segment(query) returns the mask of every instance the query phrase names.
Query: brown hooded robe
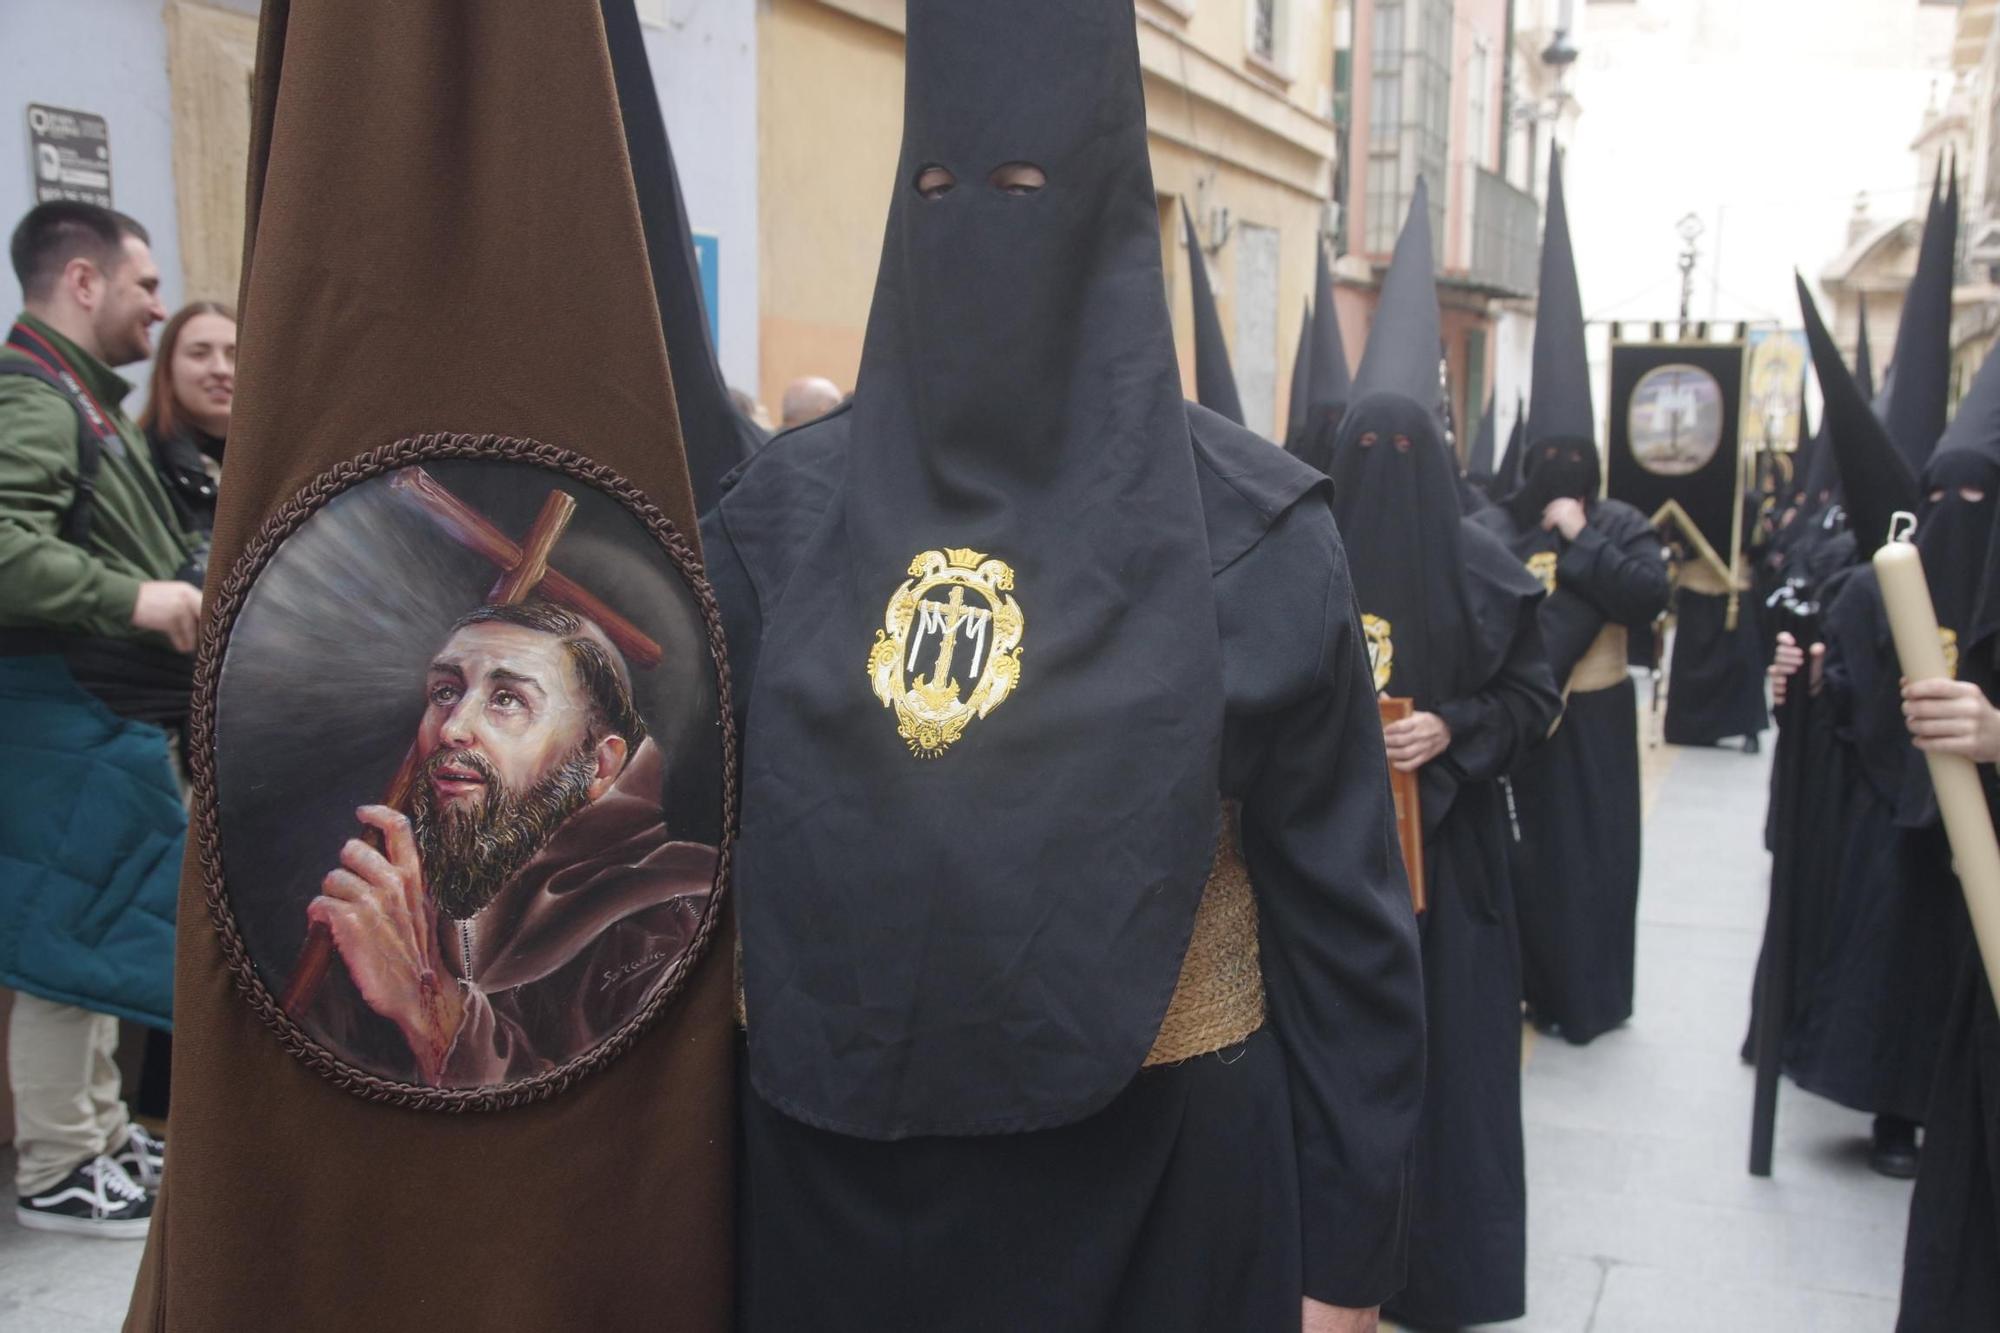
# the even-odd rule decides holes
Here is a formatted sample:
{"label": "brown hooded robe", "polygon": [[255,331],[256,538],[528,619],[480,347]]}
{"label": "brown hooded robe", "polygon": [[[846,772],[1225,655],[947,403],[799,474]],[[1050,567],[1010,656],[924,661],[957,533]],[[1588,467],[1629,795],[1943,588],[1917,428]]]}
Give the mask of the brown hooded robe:
{"label": "brown hooded robe", "polygon": [[[524,435],[589,456],[637,486],[694,542],[696,532],[667,362],[600,14],[595,0],[469,5],[450,0],[267,0],[260,39],[249,184],[241,375],[208,589],[211,602],[265,517],[326,469],[404,437],[435,431]],[[168,1170],[126,1326],[128,1330],[726,1329],[732,1289],[731,939],[726,923],[656,1024],[616,1061],[549,1099],[512,1109],[448,1114],[374,1103],[336,1086],[286,1051],[237,987],[209,915],[200,867],[215,827],[198,819],[190,837],[179,915],[174,1090]]]}

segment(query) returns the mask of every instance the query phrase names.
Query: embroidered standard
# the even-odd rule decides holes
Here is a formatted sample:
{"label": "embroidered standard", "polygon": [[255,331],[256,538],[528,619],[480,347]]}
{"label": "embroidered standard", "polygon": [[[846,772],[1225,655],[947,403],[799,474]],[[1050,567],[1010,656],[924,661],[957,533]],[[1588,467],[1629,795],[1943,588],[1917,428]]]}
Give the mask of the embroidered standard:
{"label": "embroidered standard", "polygon": [[[896,713],[899,734],[917,757],[936,758],[958,740],[971,720],[987,716],[1014,690],[1019,678],[1024,616],[1013,596],[1014,571],[1007,563],[966,547],[922,552],[909,564],[909,578],[891,596],[868,660],[868,676],[877,698]],[[954,673],[963,664],[964,682]]]}

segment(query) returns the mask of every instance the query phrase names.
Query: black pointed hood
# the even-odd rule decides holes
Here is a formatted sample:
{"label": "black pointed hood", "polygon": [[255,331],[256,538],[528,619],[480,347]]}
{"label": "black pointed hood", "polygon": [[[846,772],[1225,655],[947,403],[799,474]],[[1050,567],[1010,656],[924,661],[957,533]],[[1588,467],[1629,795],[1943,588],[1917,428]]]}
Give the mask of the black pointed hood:
{"label": "black pointed hood", "polygon": [[1900,510],[1915,510],[1918,488],[1913,470],[1892,443],[1886,429],[1863,396],[1824,323],[1815,302],[1802,277],[1795,279],[1813,362],[1823,395],[1823,424],[1838,471],[1859,558],[1867,559],[1885,542],[1891,515]]}
{"label": "black pointed hood", "polygon": [[1854,376],[1858,387],[1865,401],[1874,404],[1878,394],[1868,331],[1867,298],[1865,293],[1860,293],[1858,299],[1857,343],[1854,367]]}
{"label": "black pointed hood", "polygon": [[1430,711],[1455,696],[1456,669],[1474,627],[1466,607],[1460,546],[1461,510],[1455,467],[1442,436],[1436,359],[1439,319],[1428,208],[1421,180],[1382,287],[1380,304],[1334,453],[1334,511],[1343,539],[1375,666],[1375,687]]}
{"label": "black pointed hood", "polygon": [[1310,344],[1314,306],[1309,298],[1303,306],[1300,332],[1292,365],[1289,399],[1284,438],[1288,443],[1303,431],[1309,412],[1310,390]]}
{"label": "black pointed hood", "polygon": [[686,453],[688,471],[697,509],[705,511],[719,495],[721,480],[754,450],[759,433],[737,410],[731,398],[712,343],[688,218],[633,0],[600,0],[625,138],[639,205],[657,306],[660,312]]}
{"label": "black pointed hood", "polygon": [[1244,424],[1244,415],[1204,257],[1190,212],[1183,206],[1185,241],[1189,262],[1195,345],[1194,350],[1197,396],[1200,405],[1218,413],[1239,426]]}
{"label": "black pointed hood", "polygon": [[1505,503],[1517,522],[1525,527],[1537,522],[1549,501],[1568,496],[1595,502],[1601,485],[1601,461],[1597,451],[1585,322],[1567,217],[1560,150],[1552,146],[1548,179],[1549,195],[1540,270],[1527,425],[1521,459],[1522,481]]}
{"label": "black pointed hood", "polygon": [[1496,399],[1489,396],[1468,456],[1465,470],[1468,477],[1478,482],[1489,483],[1495,478],[1497,432]]}
{"label": "black pointed hood", "polygon": [[1525,399],[1517,393],[1516,413],[1511,426],[1507,444],[1501,456],[1494,482],[1495,494],[1502,496],[1512,494],[1521,484],[1524,462],[1523,458],[1527,423],[1527,411]]}
{"label": "black pointed hood", "polygon": [[1952,297],[1957,244],[1957,193],[1955,180],[1941,196],[1936,190],[1921,240],[1916,270],[1907,294],[1897,332],[1893,362],[1894,382],[1888,393],[1888,431],[1913,472],[1920,472],[1944,432],[1948,413],[1950,384]]}
{"label": "black pointed hood", "polygon": [[[1087,1117],[1129,1084],[1158,1034],[1217,843],[1223,692],[1210,554],[1166,296],[1135,25],[1130,0],[912,3],[908,6],[903,142],[838,482],[793,580],[763,611],[764,634],[747,711],[735,895],[744,947],[750,1079],[766,1102],[818,1127],[870,1139],[1030,1130]],[[1007,164],[1034,164],[1047,183],[1017,194],[992,179]],[[917,190],[933,167],[950,172],[950,188]]]}
{"label": "black pointed hood", "polygon": [[1552,148],[1548,180],[1549,195],[1539,277],[1526,443],[1530,448],[1554,440],[1587,442],[1595,452],[1595,428],[1585,324],[1567,216],[1560,150]]}
{"label": "black pointed hood", "polygon": [[1375,317],[1351,389],[1351,400],[1357,402],[1368,394],[1396,393],[1438,413],[1443,405],[1438,356],[1442,340],[1426,182],[1420,175],[1388,269],[1382,281]]}
{"label": "black pointed hood", "polygon": [[1352,397],[1351,377],[1339,327],[1330,266],[1323,241],[1316,246],[1316,275],[1309,344],[1309,369],[1305,416],[1302,425],[1288,435],[1287,446],[1296,456],[1325,472],[1329,469],[1340,421]]}

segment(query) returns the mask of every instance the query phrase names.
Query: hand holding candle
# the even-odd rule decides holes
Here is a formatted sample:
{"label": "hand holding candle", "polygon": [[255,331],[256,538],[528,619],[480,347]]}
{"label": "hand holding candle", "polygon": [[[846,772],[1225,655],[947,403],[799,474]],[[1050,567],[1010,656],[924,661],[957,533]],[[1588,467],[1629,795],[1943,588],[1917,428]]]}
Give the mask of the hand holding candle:
{"label": "hand holding candle", "polygon": [[[2000,849],[1975,764],[1965,753],[1953,753],[1936,746],[1924,746],[1924,753],[1989,982],[2000,993]],[[1897,516],[1902,537],[1895,536],[1872,557],[1902,669],[1910,683],[1905,694],[1928,703],[1941,696],[1957,697],[1963,691],[1936,688],[1950,683],[1935,611],[1917,549],[1907,539],[1906,516]]]}

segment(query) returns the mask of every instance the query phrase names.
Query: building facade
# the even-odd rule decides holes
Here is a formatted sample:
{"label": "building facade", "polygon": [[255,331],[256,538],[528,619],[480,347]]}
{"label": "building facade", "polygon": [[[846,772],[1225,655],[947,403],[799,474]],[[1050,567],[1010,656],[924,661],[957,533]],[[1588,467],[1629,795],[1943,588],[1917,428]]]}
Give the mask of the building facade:
{"label": "building facade", "polygon": [[[1250,427],[1271,436],[1280,431],[1300,311],[1312,283],[1315,242],[1326,228],[1334,162],[1334,0],[1136,0],[1135,16],[1145,87],[1166,276],[1185,382],[1192,393],[1191,311],[1179,210],[1194,213]],[[763,0],[759,39],[763,400],[774,403],[792,378],[818,374],[853,388],[900,144],[904,0]]]}
{"label": "building facade", "polygon": [[1342,79],[1340,130],[1344,153],[1337,299],[1349,348],[1362,348],[1388,262],[1420,177],[1427,182],[1438,265],[1448,397],[1463,449],[1490,399],[1502,410],[1502,432],[1512,423],[1512,388],[1525,388],[1541,221],[1534,159],[1542,122],[1552,116],[1542,86],[1551,67],[1542,57],[1555,30],[1538,26],[1538,0],[1354,0],[1337,63]]}
{"label": "building facade", "polygon": [[[150,231],[169,310],[192,298],[234,301],[239,285],[257,0],[7,0],[0,4],[0,90],[6,90],[0,163],[0,216],[8,229],[36,201],[37,157],[30,107],[48,107],[102,118],[108,134],[111,205],[137,218]],[[732,383],[757,382],[756,22],[753,5],[639,0],[655,81],[674,143],[690,216],[705,260],[714,261],[722,363]],[[10,270],[0,273],[0,300],[18,309],[18,287]]]}

